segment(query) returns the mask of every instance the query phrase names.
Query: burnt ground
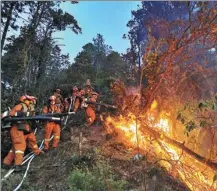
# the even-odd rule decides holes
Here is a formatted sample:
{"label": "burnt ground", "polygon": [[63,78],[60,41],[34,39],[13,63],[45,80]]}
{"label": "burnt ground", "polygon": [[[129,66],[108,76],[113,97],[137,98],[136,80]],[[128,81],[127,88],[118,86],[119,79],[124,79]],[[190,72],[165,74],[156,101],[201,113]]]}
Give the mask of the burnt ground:
{"label": "burnt ground", "polygon": [[[81,129],[77,128],[73,128],[71,131],[67,130],[62,133],[63,140],[60,143],[59,147],[56,151],[52,150],[42,156],[36,157],[31,164],[27,177],[22,185],[21,190],[28,191],[38,190],[42,191],[46,190],[57,191],[61,191],[70,190],[70,185],[68,181],[68,177],[75,169],[82,168],[88,168],[91,172],[91,167],[96,164],[96,162],[104,161],[108,164],[119,179],[127,181],[127,184],[123,190],[136,191],[141,191],[145,190],[150,191],[183,191],[188,190],[183,184],[173,178],[162,169],[147,162],[144,158],[139,160],[134,160],[133,151],[121,144],[116,142],[113,137],[106,135],[103,126],[94,126],[88,129],[83,129],[82,157],[79,157],[79,137]],[[23,173],[14,173],[4,182],[2,184],[1,191],[9,191],[14,189],[18,185],[22,178]],[[1,169],[2,177],[7,171]],[[43,130],[41,130],[37,136],[41,137]]]}

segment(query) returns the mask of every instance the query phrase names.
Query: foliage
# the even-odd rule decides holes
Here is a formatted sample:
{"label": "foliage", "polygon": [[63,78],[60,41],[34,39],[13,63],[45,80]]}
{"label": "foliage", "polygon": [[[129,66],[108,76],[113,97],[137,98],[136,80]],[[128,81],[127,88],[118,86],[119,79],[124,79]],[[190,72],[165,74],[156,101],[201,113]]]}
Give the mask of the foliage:
{"label": "foliage", "polygon": [[140,73],[142,62],[142,58],[145,51],[145,47],[148,42],[148,31],[150,27],[152,30],[152,35],[153,35],[157,38],[162,38],[163,36],[167,31],[166,31],[164,27],[162,31],[162,28],[164,24],[164,20],[172,20],[178,18],[176,17],[182,18],[186,13],[186,7],[184,3],[180,2],[151,2],[145,1],[141,3],[141,7],[138,7],[138,9],[134,11],[133,9],[132,14],[132,19],[127,23],[127,27],[129,27],[129,30],[128,35],[124,35],[124,38],[128,38],[129,39],[131,44],[131,48],[129,52],[133,55],[133,60],[132,64],[137,65],[139,70],[138,70]]}
{"label": "foliage", "polygon": [[17,31],[19,28],[19,26],[17,24],[18,17],[19,18],[23,18],[19,15],[24,12],[25,8],[28,5],[30,5],[35,2],[18,2],[14,1],[14,2],[3,1],[2,3],[1,1],[1,29],[3,32],[1,42],[1,52],[2,52],[5,42],[6,37],[8,32],[10,28]]}
{"label": "foliage", "polygon": [[[142,6],[135,11],[132,11],[132,18],[127,25],[130,30],[128,34],[128,37],[131,43],[131,49],[128,54],[132,54],[125,59],[135,58],[131,59],[132,61],[136,59],[136,64],[140,72],[142,71],[142,81],[147,81],[149,82],[145,85],[154,92],[156,87],[160,87],[158,84],[162,82],[166,82],[168,87],[175,86],[169,82],[173,82],[174,78],[171,74],[176,74],[180,72],[180,77],[184,79],[177,78],[177,81],[183,82],[183,80],[192,80],[192,78],[199,78],[194,74],[205,73],[205,75],[199,75],[202,77],[208,77],[206,73],[208,66],[216,65],[216,61],[214,61],[216,53],[215,49],[211,54],[210,49],[214,48],[216,43],[216,33],[212,30],[208,30],[216,27],[216,3],[197,4],[196,2],[184,3],[186,2],[142,2]],[[141,53],[140,57],[143,57],[143,62],[138,63],[139,56],[135,54],[140,49]],[[193,75],[186,79],[187,75],[193,71]],[[214,13],[211,17],[210,13]],[[201,42],[203,42],[203,46],[201,46]],[[206,63],[209,59],[210,63]],[[180,83],[173,83],[176,85]],[[209,20],[211,22],[205,22]],[[195,72],[193,67],[195,67]]]}
{"label": "foliage", "polygon": [[[217,2],[208,2],[204,3],[194,2],[151,2],[143,1],[138,9],[132,12],[132,18],[128,23],[129,33],[123,37],[130,39],[131,47],[124,56],[124,60],[127,62],[132,78],[139,82],[141,93],[141,104],[142,112],[147,112],[153,101],[157,100],[160,110],[168,113],[172,123],[172,133],[175,138],[177,130],[176,119],[177,113],[183,105],[189,102],[198,102],[203,99],[210,99],[213,94],[217,92],[217,87],[215,82],[217,79],[217,71],[216,64],[217,52],[216,48],[217,38],[216,32],[217,20],[216,21],[217,14],[216,10],[217,6]],[[195,123],[191,122],[185,125],[190,130],[196,127]]]}
{"label": "foliage", "polygon": [[[17,26],[13,29],[12,25],[17,25],[18,18],[24,22],[23,26],[19,26],[20,32],[19,37],[11,36],[7,38],[7,44],[3,46],[5,52],[2,58],[2,80],[4,84],[8,84],[8,88],[4,87],[2,93],[2,97],[3,109],[14,104],[20,95],[30,89],[37,98],[40,107],[55,87],[60,86],[65,97],[69,94],[73,85],[84,86],[87,78],[91,79],[92,86],[100,93],[110,98],[108,83],[108,79],[112,77],[120,79],[124,84],[136,86],[140,85],[142,97],[141,106],[145,112],[155,98],[163,109],[172,112],[174,121],[176,118],[176,114],[180,107],[187,102],[197,101],[210,98],[212,93],[217,91],[216,83],[217,77],[217,72],[216,63],[217,53],[216,46],[217,42],[216,33],[216,8],[217,4],[214,2],[149,2],[145,1],[141,3],[137,10],[132,10],[132,17],[127,24],[130,32],[123,37],[129,39],[131,46],[122,56],[111,48],[106,42],[102,34],[97,34],[92,41],[84,45],[76,57],[73,63],[69,63],[69,54],[63,55],[53,36],[54,32],[59,31],[64,31],[67,27],[75,34],[81,33],[81,29],[74,17],[60,8],[61,2],[46,1],[44,2],[16,2],[16,5],[11,2],[2,2],[2,30],[8,32],[6,25],[8,20],[10,30],[16,30]],[[21,12],[27,19],[21,18]],[[188,124],[191,129],[192,124]]]}
{"label": "foliage", "polygon": [[[19,174],[15,173],[17,174],[12,174],[10,179],[7,179],[7,181],[3,181],[1,184],[1,190],[14,190],[18,185],[18,181],[19,183],[22,178],[22,174]],[[34,187],[31,182],[27,179],[26,178],[22,185],[21,189],[24,191],[42,191],[42,189]],[[1,171],[2,174],[6,174],[7,171],[5,170],[1,170]]]}
{"label": "foliage", "polygon": [[112,190],[116,191],[115,190],[119,191],[124,190],[124,186],[126,186],[127,182],[122,180],[117,180],[116,176],[112,171],[109,165],[104,163],[102,164],[98,164],[92,169],[80,170],[76,170],[72,171],[72,172],[68,179],[68,183],[70,187],[70,190],[75,191],[93,191]]}
{"label": "foliage", "polygon": [[201,102],[199,104],[195,104],[191,103],[185,104],[185,106],[178,112],[177,119],[186,127],[186,131],[185,132],[187,135],[188,136],[190,131],[191,131],[196,128],[201,127],[212,127],[217,121],[217,95],[211,99],[199,101]]}
{"label": "foliage", "polygon": [[93,39],[93,42],[90,42],[84,45],[81,52],[79,52],[71,66],[68,67],[64,73],[67,75],[63,78],[59,78],[59,83],[62,84],[71,83],[72,85],[76,85],[82,87],[85,83],[86,79],[90,78],[93,88],[94,86],[95,90],[103,94],[107,94],[108,90],[107,82],[108,78],[112,76],[120,79],[125,81],[126,77],[125,72],[127,68],[126,64],[119,53],[111,50],[111,46],[104,44],[105,40],[101,34],[97,34],[96,38]]}
{"label": "foliage", "polygon": [[[13,6],[12,14],[16,14],[13,12],[20,12],[25,9],[24,17],[29,18],[24,20],[24,25],[20,27],[20,34],[18,37],[12,36],[7,38],[8,44],[4,46],[5,53],[2,58],[2,78],[3,82],[9,85],[13,92],[17,93],[14,95],[10,95],[11,104],[13,105],[19,96],[26,92],[27,90],[31,90],[34,95],[38,97],[38,101],[41,105],[45,95],[50,94],[57,84],[50,83],[48,84],[43,82],[49,81],[51,82],[56,80],[59,72],[69,66],[69,55],[62,54],[60,48],[56,43],[52,36],[55,31],[63,31],[69,28],[75,34],[81,33],[81,29],[74,17],[60,8],[60,2],[52,2],[46,1],[44,2],[31,2],[22,4],[20,1],[20,6]],[[12,5],[13,1],[8,4]],[[5,12],[6,8],[1,11]],[[4,3],[5,8],[7,3]]]}

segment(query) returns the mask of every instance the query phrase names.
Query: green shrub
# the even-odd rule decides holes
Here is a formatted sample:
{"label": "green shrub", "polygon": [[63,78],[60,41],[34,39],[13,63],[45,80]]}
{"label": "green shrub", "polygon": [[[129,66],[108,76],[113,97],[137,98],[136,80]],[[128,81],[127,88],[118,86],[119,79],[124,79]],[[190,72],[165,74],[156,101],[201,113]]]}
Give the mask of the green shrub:
{"label": "green shrub", "polygon": [[109,190],[116,191],[120,191],[124,190],[124,186],[128,183],[125,181],[121,180],[117,180],[117,178],[108,166],[102,165],[104,166],[100,166],[96,165],[91,171],[89,169],[83,170],[73,170],[68,179],[68,183],[71,191],[104,191]]}

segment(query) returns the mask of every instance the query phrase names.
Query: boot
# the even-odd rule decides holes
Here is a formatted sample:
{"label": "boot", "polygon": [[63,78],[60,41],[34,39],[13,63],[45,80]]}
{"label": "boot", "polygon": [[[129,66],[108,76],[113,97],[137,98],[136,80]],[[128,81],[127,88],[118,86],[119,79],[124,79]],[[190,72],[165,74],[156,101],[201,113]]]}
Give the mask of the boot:
{"label": "boot", "polygon": [[36,156],[44,156],[45,153],[42,149],[39,154]]}
{"label": "boot", "polygon": [[8,164],[2,163],[1,167],[2,169],[6,169],[7,170],[11,168],[12,166]]}
{"label": "boot", "polygon": [[56,156],[57,154],[57,147],[52,147],[51,150],[53,156]]}
{"label": "boot", "polygon": [[43,149],[43,152],[46,153],[48,152],[48,149]]}
{"label": "boot", "polygon": [[23,169],[21,165],[15,165],[14,170],[14,172],[21,172]]}
{"label": "boot", "polygon": [[57,147],[52,147],[51,150],[52,152],[56,152],[57,151]]}

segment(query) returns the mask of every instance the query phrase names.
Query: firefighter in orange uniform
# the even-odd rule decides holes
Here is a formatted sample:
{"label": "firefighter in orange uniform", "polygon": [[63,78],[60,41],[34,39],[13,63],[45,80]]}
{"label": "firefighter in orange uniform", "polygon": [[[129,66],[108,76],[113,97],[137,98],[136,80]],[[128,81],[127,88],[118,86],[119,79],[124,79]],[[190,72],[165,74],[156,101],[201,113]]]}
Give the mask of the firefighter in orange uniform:
{"label": "firefighter in orange uniform", "polygon": [[96,102],[98,95],[96,92],[94,92],[92,87],[90,83],[90,82],[89,78],[86,82],[85,95],[84,93],[83,103],[83,107],[86,107],[86,118],[87,124],[86,122],[85,126],[91,126],[95,120],[96,119],[95,106],[94,104],[85,104],[85,101]]}
{"label": "firefighter in orange uniform", "polygon": [[64,110],[64,102],[63,98],[61,94],[61,90],[58,88],[54,90],[54,94],[53,94],[56,98],[56,105],[60,105],[58,106],[61,110],[62,113]]}
{"label": "firefighter in orange uniform", "polygon": [[[64,102],[65,110],[66,112],[71,112],[71,111],[76,112],[80,106],[81,105],[79,95],[79,91],[77,87],[75,85],[72,89],[72,95],[70,97],[66,98],[65,98]],[[71,103],[71,107],[70,111],[69,110],[70,106]]]}
{"label": "firefighter in orange uniform", "polygon": [[73,112],[77,112],[77,110],[81,107],[82,99],[81,100],[82,95],[82,91],[80,90],[76,87],[76,90],[75,97],[76,95],[73,107]]}
{"label": "firefighter in orange uniform", "polygon": [[[6,167],[10,167],[13,160],[14,160],[15,166],[15,172],[21,171],[22,170],[22,166],[21,165],[23,161],[23,158],[24,152],[26,148],[26,140],[30,147],[33,151],[35,155],[39,155],[40,153],[44,153],[38,147],[35,135],[32,131],[30,123],[26,122],[15,122],[17,123],[13,123],[11,129],[10,128],[10,133],[12,141],[12,147],[8,154],[5,158],[2,164]],[[36,103],[36,98],[32,96],[25,95],[20,97],[20,103],[13,108],[9,113],[10,116],[16,116],[17,112],[28,112],[32,113],[33,116],[34,114],[34,106]]]}
{"label": "firefighter in orange uniform", "polygon": [[[50,137],[53,131],[54,136],[52,148],[57,148],[60,138],[60,124],[52,121],[48,121],[45,126],[45,132],[44,147],[44,151],[47,152],[49,148]],[[62,109],[60,105],[55,101],[57,101],[57,97],[53,95],[49,99],[49,104],[43,108],[43,113],[47,114],[48,113],[61,113],[61,109]]]}

